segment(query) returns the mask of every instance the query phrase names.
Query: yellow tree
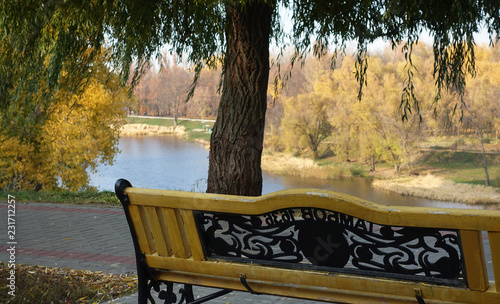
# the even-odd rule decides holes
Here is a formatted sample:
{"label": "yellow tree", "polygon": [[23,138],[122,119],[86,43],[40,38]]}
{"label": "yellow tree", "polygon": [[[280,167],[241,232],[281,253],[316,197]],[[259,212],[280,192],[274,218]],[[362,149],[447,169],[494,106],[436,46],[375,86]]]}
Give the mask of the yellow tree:
{"label": "yellow tree", "polygon": [[478,53],[478,59],[477,66],[479,73],[475,78],[469,80],[469,85],[466,91],[466,106],[463,107],[464,111],[463,120],[465,123],[469,123],[474,131],[475,137],[478,141],[481,149],[482,161],[482,165],[485,175],[485,183],[488,187],[490,183],[488,168],[488,164],[485,146],[486,138],[487,134],[491,132],[500,114],[500,106],[498,101],[500,98],[500,64],[497,57],[492,60],[492,50],[480,49]]}
{"label": "yellow tree", "polygon": [[105,80],[98,75],[90,80],[82,94],[77,95],[62,91],[56,96],[59,100],[53,107],[42,128],[39,138],[31,142],[23,142],[8,134],[0,134],[0,140],[2,147],[0,154],[0,188],[7,189],[55,189],[60,188],[72,190],[78,190],[88,185],[88,170],[94,170],[99,163],[111,164],[118,150],[117,146],[119,135],[119,128],[123,122],[124,108],[128,95],[126,91],[117,84],[116,76]]}
{"label": "yellow tree", "polygon": [[[370,69],[367,73],[369,81],[363,93],[363,100],[352,107],[355,114],[351,118],[355,125],[359,139],[359,152],[364,160],[370,160],[372,164],[371,170],[375,170],[375,161],[383,160],[394,165],[396,174],[400,172],[401,166],[406,165],[410,167],[415,160],[416,143],[419,138],[420,131],[419,124],[419,117],[415,115],[407,115],[407,121],[402,121],[400,109],[401,99],[401,82],[400,77],[406,73],[404,63],[400,62],[397,57],[384,62],[381,57],[371,57],[369,61]],[[354,94],[352,85],[349,89],[350,95]],[[418,90],[414,94],[418,97]]]}
{"label": "yellow tree", "polygon": [[375,122],[375,117],[372,115],[377,111],[375,103],[367,101],[360,103],[356,103],[353,107],[354,115],[355,119],[354,123],[356,124],[358,133],[358,152],[361,161],[370,163],[370,171],[376,171],[376,163],[385,160],[386,148],[382,139],[377,129],[377,125]]}
{"label": "yellow tree", "polygon": [[[332,128],[327,113],[327,109],[332,101],[314,92],[306,94],[300,94],[296,97],[288,98],[285,102],[284,116],[282,123],[285,132],[292,133],[298,136],[298,140],[304,140],[311,151],[313,159],[319,158],[319,145],[331,134]],[[293,140],[293,137],[287,137]]]}
{"label": "yellow tree", "polygon": [[321,77],[322,83],[318,86],[322,88],[321,91],[332,96],[333,102],[331,105],[331,112],[330,121],[334,128],[333,145],[333,149],[340,160],[347,161],[352,153],[359,149],[356,142],[358,138],[359,129],[356,123],[355,107],[358,102],[357,96],[358,88],[354,75],[354,59],[350,56],[344,58],[340,67],[333,72],[329,72],[327,77]]}
{"label": "yellow tree", "polygon": [[[87,169],[94,170],[99,163],[105,163],[112,164],[114,157],[118,151],[117,145],[119,136],[119,128],[122,123],[121,117],[123,116],[124,96],[119,94],[115,95],[106,90],[105,86],[93,80],[81,96],[70,96],[73,100],[72,105],[61,104],[53,114],[45,126],[45,135],[42,145],[46,147],[46,165],[44,169],[53,176],[58,177],[63,187],[72,190],[76,190],[88,184],[88,174]],[[51,184],[46,186],[53,187],[57,186],[56,181],[52,180]]]}
{"label": "yellow tree", "polygon": [[3,131],[0,134],[0,146],[2,147],[0,150],[0,188],[5,191],[8,190],[33,189],[35,181],[40,180],[35,165],[31,159],[34,151],[33,145],[21,142],[18,138],[6,135]]}

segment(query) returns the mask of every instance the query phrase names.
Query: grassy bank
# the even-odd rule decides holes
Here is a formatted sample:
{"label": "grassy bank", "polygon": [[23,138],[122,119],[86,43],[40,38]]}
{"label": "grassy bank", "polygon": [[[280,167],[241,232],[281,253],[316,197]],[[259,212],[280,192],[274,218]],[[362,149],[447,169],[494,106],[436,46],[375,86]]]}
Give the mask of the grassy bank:
{"label": "grassy bank", "polygon": [[[379,173],[385,169],[374,173],[379,178],[372,183],[374,187],[406,195],[421,197],[436,200],[461,202],[471,204],[500,204],[500,155],[492,150],[487,154],[488,170],[490,181],[490,187],[485,187],[485,172],[482,166],[482,155],[476,151],[461,151],[450,149],[430,149],[422,152],[422,156],[412,169],[411,176],[406,171],[399,175]],[[391,172],[388,168],[384,170]]]}
{"label": "grassy bank", "polygon": [[[485,185],[485,173],[482,164],[482,154],[476,152],[456,151],[429,151],[424,153],[417,165],[417,169],[426,172],[430,172],[435,175],[451,180],[457,183],[463,183],[481,185]],[[488,165],[488,171],[490,178],[490,185],[494,187],[500,187],[500,154],[496,153],[488,153],[486,157]]]}
{"label": "grassy bank", "polygon": [[307,177],[323,179],[329,179],[348,178],[356,176],[364,176],[365,170],[361,165],[354,163],[348,163],[336,161],[333,157],[325,160],[315,161],[311,159],[298,157],[283,153],[264,153],[262,157],[262,169],[267,172],[280,175]]}
{"label": "grassy bank", "polygon": [[370,172],[370,166],[354,162],[340,162],[334,157],[314,161],[310,159],[277,153],[268,153],[263,155],[261,168],[265,171],[277,174],[325,179],[347,178],[356,176],[376,178],[372,186],[377,188],[401,194],[426,198],[435,200],[460,202],[472,204],[500,204],[500,155],[495,153],[488,154],[488,169],[490,177],[490,187],[484,186],[485,182],[484,170],[481,165],[482,155],[476,152],[434,151],[422,152],[422,156],[418,163],[413,166],[411,172],[404,170],[399,174],[394,173],[394,167],[390,164],[377,164],[375,172]]}
{"label": "grassy bank", "polygon": [[99,192],[94,190],[89,190],[73,192],[69,191],[47,191],[4,191],[0,192],[0,201],[6,202],[9,195],[14,196],[17,203],[38,202],[47,202],[67,204],[98,205],[119,206],[119,201],[114,192],[108,191],[103,191]]}
{"label": "grassy bank", "polygon": [[448,201],[452,201],[470,204],[500,204],[500,189],[493,187],[487,187],[482,185],[478,185],[462,183],[457,183],[434,175],[429,174],[424,176],[412,177],[405,177],[388,180],[375,180],[372,184],[375,188],[387,190],[401,194],[406,195],[421,197],[433,200]]}
{"label": "grassy bank", "polygon": [[[209,143],[210,139],[210,133],[206,131],[208,127],[210,130],[213,126],[213,121],[205,122],[200,121],[196,120],[188,120],[178,119],[178,126],[184,128],[184,135],[187,140],[193,141],[197,141],[205,143]],[[128,124],[143,124],[162,127],[175,128],[174,119],[153,118],[133,117],[127,117],[126,119]]]}

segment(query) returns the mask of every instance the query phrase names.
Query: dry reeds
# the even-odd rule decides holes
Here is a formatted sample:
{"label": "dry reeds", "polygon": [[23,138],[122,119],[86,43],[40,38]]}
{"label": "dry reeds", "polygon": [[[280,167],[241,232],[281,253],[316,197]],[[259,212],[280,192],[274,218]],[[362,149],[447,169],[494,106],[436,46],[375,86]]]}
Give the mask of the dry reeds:
{"label": "dry reeds", "polygon": [[391,180],[375,180],[372,184],[373,187],[387,190],[405,195],[408,195],[443,201],[452,201],[473,204],[496,204],[500,203],[500,195],[498,188],[459,183],[455,183],[449,180],[429,174],[424,176],[402,178]]}
{"label": "dry reeds", "polygon": [[297,176],[309,178],[309,177],[321,179],[330,179],[350,177],[354,175],[352,168],[349,164],[341,163],[337,164],[334,166],[319,166],[311,159],[295,157],[288,154],[273,153],[275,154],[264,154],[262,157],[262,169],[267,172],[275,174],[293,176]]}
{"label": "dry reeds", "polygon": [[179,126],[175,127],[171,126],[162,126],[143,124],[125,124],[120,130],[120,136],[127,136],[150,135],[157,135],[172,134],[176,134],[181,135],[185,133],[185,126]]}

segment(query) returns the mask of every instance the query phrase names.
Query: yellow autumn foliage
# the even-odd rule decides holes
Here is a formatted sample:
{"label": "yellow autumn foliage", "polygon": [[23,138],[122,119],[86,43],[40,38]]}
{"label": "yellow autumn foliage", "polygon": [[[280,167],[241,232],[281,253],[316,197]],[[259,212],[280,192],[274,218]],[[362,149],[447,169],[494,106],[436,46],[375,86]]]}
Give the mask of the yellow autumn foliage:
{"label": "yellow autumn foliage", "polygon": [[37,171],[34,165],[34,162],[30,160],[30,156],[32,155],[34,150],[32,145],[21,143],[17,138],[9,137],[3,134],[0,134],[0,143],[1,147],[0,152],[0,187],[5,190],[8,189],[25,189],[31,187],[31,179],[35,177]]}
{"label": "yellow autumn foliage", "polygon": [[71,190],[78,190],[87,186],[89,179],[88,170],[92,171],[101,163],[112,164],[114,157],[118,151],[119,130],[122,124],[125,113],[123,109],[127,95],[124,89],[119,88],[111,82],[104,84],[95,79],[91,79],[81,95],[73,95],[65,93],[58,94],[58,99],[47,120],[44,124],[36,143],[21,142],[16,138],[0,133],[0,143],[2,147],[0,154],[0,189],[8,190],[35,189],[54,189],[61,188]]}

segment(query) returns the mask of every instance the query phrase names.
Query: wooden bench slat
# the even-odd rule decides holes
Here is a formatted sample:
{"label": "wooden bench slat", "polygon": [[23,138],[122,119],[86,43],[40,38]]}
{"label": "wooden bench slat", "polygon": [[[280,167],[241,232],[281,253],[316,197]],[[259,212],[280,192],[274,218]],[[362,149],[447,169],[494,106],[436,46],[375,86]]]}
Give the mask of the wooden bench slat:
{"label": "wooden bench slat", "polygon": [[168,229],[172,243],[173,254],[177,257],[188,258],[192,255],[189,246],[189,245],[179,209],[166,208],[162,210]]}
{"label": "wooden bench slat", "polygon": [[[170,256],[170,251],[166,241],[165,234],[169,238],[167,231],[163,230],[166,224],[161,225],[164,219],[161,212],[161,208],[155,207],[145,207],[146,212],[154,241],[157,251],[160,256]],[[159,214],[162,218],[160,220]],[[160,212],[158,215],[158,210]]]}
{"label": "wooden bench slat", "polygon": [[147,217],[144,210],[143,206],[130,205],[129,210],[131,218],[134,224],[134,226],[137,236],[140,250],[146,254],[150,254],[154,252],[154,245],[153,240],[149,226],[147,221]]}
{"label": "wooden bench slat", "polygon": [[172,256],[173,252],[173,247],[171,238],[170,234],[168,230],[167,222],[165,218],[161,207],[155,207],[156,209],[157,215],[160,222],[161,228],[162,230],[165,243],[168,252],[168,256]]}
{"label": "wooden bench slat", "polygon": [[182,217],[184,221],[184,223],[192,254],[192,258],[195,260],[201,261],[205,260],[205,256],[199,236],[196,222],[192,211],[188,210],[181,210]]}
{"label": "wooden bench slat", "polygon": [[484,250],[484,248],[481,231],[460,230],[460,235],[461,233],[462,247],[467,273],[467,279],[469,288],[475,290],[484,291],[488,289],[489,285]]}
{"label": "wooden bench slat", "polygon": [[488,236],[490,244],[490,248],[492,257],[493,270],[496,287],[496,290],[500,292],[500,232],[488,232]]}

